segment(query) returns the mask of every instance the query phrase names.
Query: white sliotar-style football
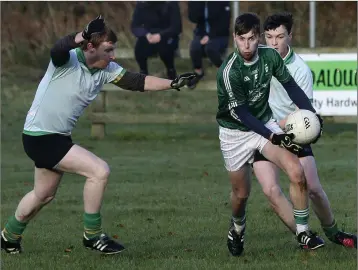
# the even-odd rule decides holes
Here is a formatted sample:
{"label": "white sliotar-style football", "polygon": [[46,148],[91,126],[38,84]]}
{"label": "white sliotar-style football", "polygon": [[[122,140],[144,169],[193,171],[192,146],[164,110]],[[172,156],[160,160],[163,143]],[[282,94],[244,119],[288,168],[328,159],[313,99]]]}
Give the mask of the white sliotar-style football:
{"label": "white sliotar-style football", "polygon": [[309,144],[316,139],[320,132],[320,122],[316,114],[308,110],[299,109],[288,116],[285,126],[285,133],[292,133],[296,136],[292,141],[299,144]]}

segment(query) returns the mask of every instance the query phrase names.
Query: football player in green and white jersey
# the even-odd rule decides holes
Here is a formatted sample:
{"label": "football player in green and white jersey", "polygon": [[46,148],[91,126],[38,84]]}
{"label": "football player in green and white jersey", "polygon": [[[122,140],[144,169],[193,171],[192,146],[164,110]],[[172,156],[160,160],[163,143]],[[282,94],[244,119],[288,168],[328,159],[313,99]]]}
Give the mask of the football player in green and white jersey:
{"label": "football player in green and white jersey", "polygon": [[237,47],[235,51],[228,56],[219,69],[217,75],[218,110],[216,118],[219,125],[219,133],[220,145],[226,168],[229,174],[232,188],[231,197],[232,215],[227,242],[230,253],[234,256],[240,256],[244,248],[244,235],[246,227],[246,205],[250,190],[250,173],[255,151],[259,150],[265,157],[283,170],[288,176],[290,180],[290,195],[293,206],[293,213],[296,224],[296,230],[297,240],[301,246],[311,249],[322,247],[323,242],[317,235],[310,232],[308,224],[309,209],[305,175],[302,167],[297,156],[284,148],[299,151],[300,147],[292,142],[293,134],[285,134],[274,119],[269,105],[270,83],[273,75],[282,84],[290,97],[299,108],[315,112],[309,100],[302,90],[296,83],[285,66],[282,59],[276,50],[265,46],[259,46],[260,32],[260,21],[256,14],[244,13],[236,18],[233,36]]}
{"label": "football player in green and white jersey", "polygon": [[[34,188],[22,198],[13,216],[9,218],[1,233],[1,248],[8,253],[14,254],[22,252],[21,241],[23,232],[31,219],[47,204],[54,198],[63,174],[67,172],[76,174],[86,177],[83,194],[84,206],[84,222],[83,245],[87,248],[106,254],[115,254],[124,250],[123,246],[103,233],[100,210],[110,171],[108,164],[103,160],[82,147],[73,143],[71,137],[71,133],[83,111],[96,97],[104,84],[111,83],[124,89],[135,91],[156,91],[172,89],[179,89],[195,78],[194,74],[188,73],[178,76],[173,81],[131,72],[126,70],[115,62],[114,50],[117,40],[115,33],[106,25],[103,18],[100,16],[91,21],[83,31],[65,36],[56,42],[51,50],[51,59],[46,72],[39,85],[33,102],[27,115],[22,136],[25,153],[34,161]],[[41,243],[39,238],[38,246],[45,246],[49,243]]]}
{"label": "football player in green and white jersey", "polygon": [[[267,45],[277,50],[293,78],[302,89],[312,102],[313,96],[313,81],[311,70],[301,57],[294,52],[291,46],[293,19],[291,13],[278,13],[267,17],[264,23],[264,32]],[[319,219],[323,230],[329,240],[335,243],[352,248],[357,248],[357,236],[338,230],[330,204],[326,194],[321,185],[318,175],[315,159],[310,145],[304,145],[301,150],[295,153],[299,158],[305,173],[309,195],[315,213]],[[294,216],[292,214],[292,206],[283,193],[279,185],[279,176],[278,167],[266,159],[257,151],[255,155],[253,167],[256,176],[273,209],[288,228],[294,233],[296,229]],[[290,113],[294,112],[297,108],[278,79],[272,78],[270,86],[270,91],[269,102],[274,118],[278,121],[281,128],[284,129],[286,118]]]}

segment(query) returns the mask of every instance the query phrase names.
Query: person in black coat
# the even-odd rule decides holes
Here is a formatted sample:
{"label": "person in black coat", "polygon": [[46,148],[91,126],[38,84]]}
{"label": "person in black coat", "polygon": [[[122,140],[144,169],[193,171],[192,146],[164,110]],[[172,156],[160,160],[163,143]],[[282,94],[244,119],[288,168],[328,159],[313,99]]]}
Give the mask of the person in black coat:
{"label": "person in black coat", "polygon": [[194,88],[200,79],[205,75],[202,66],[202,58],[206,56],[218,68],[222,63],[222,57],[228,46],[230,31],[231,14],[230,5],[230,1],[188,1],[188,16],[190,21],[196,24],[196,28],[194,30],[194,36],[190,46],[190,56],[194,70],[198,75],[197,79],[193,81],[193,85],[187,85],[191,88]]}
{"label": "person in black coat", "polygon": [[158,54],[166,67],[168,79],[172,79],[176,77],[176,72],[174,64],[175,53],[178,48],[179,40],[179,36],[182,31],[182,25],[180,11],[178,2],[166,1],[162,2],[158,1],[138,1],[135,8],[132,19],[131,28],[132,32],[137,38],[135,46],[135,57],[140,69],[140,72],[144,74],[148,74],[148,68],[147,61],[149,57]]}

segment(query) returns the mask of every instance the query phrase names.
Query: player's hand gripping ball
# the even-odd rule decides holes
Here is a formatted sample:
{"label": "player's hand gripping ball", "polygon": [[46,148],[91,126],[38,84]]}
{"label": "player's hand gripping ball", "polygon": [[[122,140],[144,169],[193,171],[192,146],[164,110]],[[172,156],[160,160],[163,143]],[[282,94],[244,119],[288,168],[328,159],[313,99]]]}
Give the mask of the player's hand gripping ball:
{"label": "player's hand gripping ball", "polygon": [[319,115],[307,110],[300,109],[290,114],[287,119],[285,126],[285,132],[294,134],[293,142],[299,144],[308,144],[315,143],[321,135],[322,131],[322,126],[323,122]]}

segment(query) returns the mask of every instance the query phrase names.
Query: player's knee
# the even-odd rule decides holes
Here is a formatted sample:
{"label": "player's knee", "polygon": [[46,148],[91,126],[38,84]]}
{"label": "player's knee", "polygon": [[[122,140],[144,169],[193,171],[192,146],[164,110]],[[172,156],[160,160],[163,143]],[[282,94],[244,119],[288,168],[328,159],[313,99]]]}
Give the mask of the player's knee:
{"label": "player's knee", "polygon": [[310,187],[309,190],[308,195],[309,193],[309,197],[311,200],[315,200],[316,199],[325,197],[325,194],[322,187],[320,186],[316,186],[314,187]]}
{"label": "player's knee", "polygon": [[231,192],[230,196],[232,200],[233,199],[237,201],[245,202],[247,201],[250,194],[249,195],[249,191],[245,190],[241,190],[235,189]]}
{"label": "player's knee", "polygon": [[304,184],[305,180],[303,167],[301,165],[298,160],[298,162],[293,162],[288,170],[288,175],[290,179],[290,181],[299,184]]}
{"label": "player's knee", "polygon": [[44,205],[49,203],[55,198],[55,194],[51,191],[42,191],[34,190],[34,194],[36,199],[39,203]]}
{"label": "player's knee", "polygon": [[95,170],[94,173],[94,179],[97,181],[105,182],[106,183],[110,174],[110,170],[109,166],[105,161],[101,160],[97,165]]}
{"label": "player's knee", "polygon": [[282,193],[281,188],[277,185],[276,184],[272,185],[263,187],[263,191],[265,195],[269,200],[279,197]]}

